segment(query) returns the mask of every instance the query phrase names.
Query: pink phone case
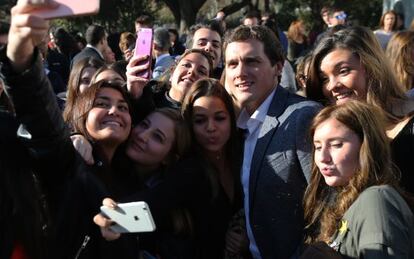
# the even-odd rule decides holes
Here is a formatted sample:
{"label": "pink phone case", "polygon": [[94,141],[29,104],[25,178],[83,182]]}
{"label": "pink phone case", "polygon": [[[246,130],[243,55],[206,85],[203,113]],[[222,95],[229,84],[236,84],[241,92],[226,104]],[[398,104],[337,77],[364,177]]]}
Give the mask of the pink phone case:
{"label": "pink phone case", "polygon": [[150,78],[151,67],[152,55],[152,40],[153,34],[152,29],[148,28],[142,28],[138,31],[137,36],[137,38],[135,48],[134,56],[149,56],[149,58],[143,63],[138,64],[140,65],[149,64],[149,68],[146,72],[141,73],[137,75],[148,79]]}
{"label": "pink phone case", "polygon": [[99,12],[100,0],[56,0],[54,1],[60,4],[57,8],[42,8],[34,9],[31,13],[41,17],[45,19],[50,19],[67,17],[72,16],[78,16],[82,15],[95,14]]}

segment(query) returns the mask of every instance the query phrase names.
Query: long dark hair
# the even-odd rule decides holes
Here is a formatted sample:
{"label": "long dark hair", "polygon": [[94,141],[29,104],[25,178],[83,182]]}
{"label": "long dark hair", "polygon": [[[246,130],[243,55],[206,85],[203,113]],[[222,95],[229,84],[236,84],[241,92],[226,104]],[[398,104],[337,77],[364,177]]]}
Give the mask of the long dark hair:
{"label": "long dark hair", "polygon": [[67,90],[67,97],[65,107],[63,114],[65,121],[69,120],[72,116],[72,110],[76,100],[77,100],[79,95],[80,95],[80,91],[79,87],[81,82],[82,72],[87,68],[94,68],[97,70],[105,64],[100,60],[96,59],[92,57],[88,57],[81,60],[75,64],[70,73],[69,78]]}
{"label": "long dark hair", "polygon": [[[229,163],[233,176],[237,176],[240,169],[240,156],[241,150],[240,143],[240,139],[236,123],[236,117],[232,99],[225,89],[218,80],[210,78],[198,80],[194,83],[186,96],[182,106],[182,113],[191,130],[192,138],[195,139],[193,127],[193,108],[196,100],[202,97],[217,97],[223,102],[230,116],[230,124],[231,128],[230,137],[225,146],[225,157]],[[217,174],[211,175],[210,173],[209,177],[213,188],[213,197],[218,194],[219,183]],[[200,150],[202,149],[196,142],[195,145],[196,149]]]}
{"label": "long dark hair", "polygon": [[359,60],[366,72],[367,92],[366,102],[382,110],[385,114],[388,121],[392,122],[396,122],[413,113],[414,109],[414,104],[412,100],[409,100],[403,91],[378,41],[372,31],[367,28],[356,26],[341,30],[327,37],[323,38],[313,51],[312,59],[309,66],[308,80],[306,86],[306,93],[308,98],[325,104],[329,104],[327,98],[324,96],[322,88],[322,80],[320,70],[321,63],[325,56],[337,49],[346,49],[353,53]]}

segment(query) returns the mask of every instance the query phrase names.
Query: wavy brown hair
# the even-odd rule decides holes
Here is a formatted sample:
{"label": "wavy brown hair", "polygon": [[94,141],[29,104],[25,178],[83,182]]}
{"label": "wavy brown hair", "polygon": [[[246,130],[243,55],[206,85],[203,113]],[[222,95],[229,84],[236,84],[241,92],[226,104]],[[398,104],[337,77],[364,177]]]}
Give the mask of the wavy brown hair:
{"label": "wavy brown hair", "polygon": [[[236,116],[231,96],[227,92],[222,84],[218,80],[210,78],[205,79],[200,79],[193,84],[186,96],[183,103],[181,112],[191,131],[192,138],[195,139],[193,127],[194,123],[193,116],[193,110],[195,101],[202,97],[217,97],[223,102],[229,115],[230,125],[230,136],[224,147],[225,158],[228,163],[233,176],[236,177],[240,169],[240,155],[241,151],[239,134],[236,123]],[[211,161],[207,161],[207,167],[211,167],[206,169],[208,177],[212,186],[213,197],[217,198],[220,186],[218,172],[213,167]],[[197,142],[195,145],[196,149],[200,151],[201,155],[203,155],[203,148]]]}
{"label": "wavy brown hair", "polygon": [[396,123],[412,114],[414,110],[414,102],[408,99],[394,74],[388,61],[377,39],[370,29],[363,27],[356,26],[344,29],[322,39],[314,50],[309,69],[308,78],[306,86],[306,93],[308,98],[325,104],[329,104],[327,98],[323,95],[321,74],[320,67],[322,61],[328,54],[337,49],[343,49],[351,51],[360,61],[366,72],[367,91],[366,102],[371,105],[381,109],[389,122]]}
{"label": "wavy brown hair", "polygon": [[414,31],[402,31],[394,34],[388,43],[386,51],[386,55],[390,62],[391,66],[394,70],[397,78],[403,87],[403,91],[407,91],[413,88],[414,70],[414,61],[412,58],[412,54],[414,50]]}
{"label": "wavy brown hair", "polygon": [[89,57],[81,60],[74,65],[70,73],[69,78],[67,89],[67,98],[63,115],[65,121],[69,120],[72,116],[72,110],[75,103],[80,94],[80,90],[79,87],[81,83],[81,79],[82,73],[86,68],[95,68],[97,71],[100,67],[104,66],[104,62],[93,57]]}
{"label": "wavy brown hair", "polygon": [[335,232],[342,217],[352,204],[364,190],[371,186],[387,184],[394,187],[398,190],[398,178],[395,173],[391,158],[391,153],[388,139],[384,131],[384,121],[381,110],[364,103],[357,101],[351,101],[344,104],[326,107],[315,116],[310,129],[312,139],[318,127],[329,119],[335,119],[354,132],[359,138],[361,142],[358,171],[351,178],[348,185],[339,187],[331,187],[326,184],[323,177],[314,162],[313,164],[311,178],[309,185],[305,192],[304,203],[306,242],[311,243],[317,241],[323,241],[327,242]]}
{"label": "wavy brown hair", "polygon": [[287,38],[295,42],[299,43],[306,42],[306,35],[302,34],[301,31],[301,26],[304,26],[304,24],[302,20],[294,20],[290,25],[288,29],[287,36]]}

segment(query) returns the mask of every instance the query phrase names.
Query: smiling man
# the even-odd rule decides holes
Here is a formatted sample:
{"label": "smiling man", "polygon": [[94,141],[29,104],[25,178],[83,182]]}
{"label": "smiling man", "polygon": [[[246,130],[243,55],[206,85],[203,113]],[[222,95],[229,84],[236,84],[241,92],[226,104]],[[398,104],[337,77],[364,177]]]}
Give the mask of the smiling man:
{"label": "smiling man", "polygon": [[289,92],[278,85],[284,60],[282,48],[274,33],[265,27],[261,26],[239,26],[226,38],[225,47],[225,86],[232,96],[235,102],[241,109],[240,115],[237,122],[239,127],[247,132],[245,137],[242,172],[242,182],[245,199],[244,203],[246,215],[247,231],[250,243],[250,250],[254,258],[289,258],[297,252],[302,240],[303,220],[302,197],[310,176],[311,166],[311,144],[308,138],[308,126],[315,113],[319,110],[319,105]]}
{"label": "smiling man", "polygon": [[203,49],[211,55],[213,59],[213,72],[212,77],[220,80],[221,74],[223,69],[220,67],[221,63],[222,51],[222,39],[223,31],[219,21],[213,20],[206,23],[200,23],[195,25],[191,27],[188,35],[186,44],[187,48]]}

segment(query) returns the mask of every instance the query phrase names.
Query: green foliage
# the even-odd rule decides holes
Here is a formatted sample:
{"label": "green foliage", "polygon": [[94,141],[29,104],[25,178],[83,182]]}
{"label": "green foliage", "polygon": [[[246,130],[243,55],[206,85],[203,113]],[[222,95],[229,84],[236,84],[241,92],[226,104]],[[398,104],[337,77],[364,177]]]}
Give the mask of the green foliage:
{"label": "green foliage", "polygon": [[[104,26],[111,32],[134,31],[134,19],[142,12],[150,13],[156,17],[156,21],[160,24],[170,24],[176,22],[171,12],[167,9],[165,4],[168,0],[102,0],[100,13],[98,15],[83,17],[57,20],[53,21],[53,25],[62,26],[70,30],[75,30],[83,32],[90,23],[98,23]],[[344,8],[346,12],[350,15],[350,19],[353,23],[375,28],[380,18],[382,11],[382,0],[372,0],[368,1],[354,0],[282,0],[274,0],[270,2],[270,9],[278,14],[278,23],[283,30],[287,30],[292,21],[299,18],[304,20],[308,26],[308,28],[321,27],[322,23],[319,13],[322,6],[328,4],[335,4]],[[16,0],[0,0],[0,20],[6,20],[12,6],[15,4]],[[215,6],[222,5],[223,0],[210,0],[210,2],[217,1],[217,4],[211,4],[210,7]],[[180,8],[191,8],[191,4],[180,6]]]}
{"label": "green foliage", "polygon": [[382,0],[372,0],[368,1],[354,0],[341,0],[343,1],[335,0],[288,0],[280,1],[274,0],[271,7],[276,13],[277,11],[279,25],[283,30],[287,30],[291,22],[296,19],[301,19],[305,21],[309,28],[317,28],[322,26],[322,21],[320,15],[320,9],[326,5],[335,5],[344,9],[347,13],[352,24],[357,24],[366,26],[371,28],[375,28],[382,14]]}

